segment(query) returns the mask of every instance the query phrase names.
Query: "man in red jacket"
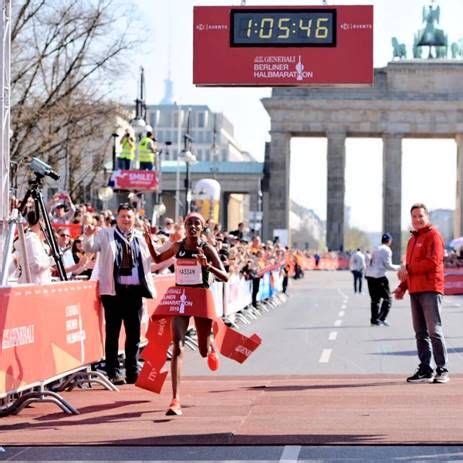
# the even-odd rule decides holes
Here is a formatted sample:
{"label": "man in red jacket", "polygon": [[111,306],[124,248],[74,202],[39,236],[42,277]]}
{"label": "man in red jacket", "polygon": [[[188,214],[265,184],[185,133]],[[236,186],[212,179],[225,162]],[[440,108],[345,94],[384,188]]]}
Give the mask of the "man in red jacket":
{"label": "man in red jacket", "polygon": [[[442,298],[444,287],[444,270],[443,266],[444,248],[443,240],[439,232],[430,223],[428,210],[424,204],[414,204],[411,208],[411,217],[413,230],[407,246],[406,259],[406,265],[401,267],[398,273],[401,283],[394,292],[396,299],[402,299],[406,291],[409,291],[410,296],[413,326],[415,333],[418,355],[420,362],[419,366],[415,374],[407,378],[407,382],[416,383],[426,382],[445,383],[449,381],[447,365],[448,356],[442,327],[441,312]],[[437,368],[435,376],[431,365],[432,353]]]}

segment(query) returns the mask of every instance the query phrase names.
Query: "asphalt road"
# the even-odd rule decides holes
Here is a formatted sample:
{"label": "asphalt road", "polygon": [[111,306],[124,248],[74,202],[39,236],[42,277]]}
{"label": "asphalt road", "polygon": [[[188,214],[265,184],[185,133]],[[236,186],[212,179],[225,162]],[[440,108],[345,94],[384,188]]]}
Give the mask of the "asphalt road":
{"label": "asphalt road", "polygon": [[[307,272],[304,279],[292,281],[287,302],[249,325],[243,326],[242,330],[249,333],[256,332],[263,338],[263,344],[243,366],[224,359],[219,372],[220,376],[231,375],[365,374],[402,373],[406,376],[414,372],[418,363],[408,297],[401,301],[394,301],[388,320],[391,326],[370,326],[370,304],[366,286],[362,294],[353,294],[352,279],[350,272],[321,272]],[[463,295],[444,298],[443,321],[449,353],[449,372],[463,373],[463,333],[461,329],[463,316]],[[185,374],[196,375],[209,374],[205,361],[195,352],[188,352],[185,364]],[[395,274],[389,275],[392,288],[397,282]]]}
{"label": "asphalt road", "polygon": [[[256,332],[263,338],[263,344],[244,365],[239,365],[223,359],[218,376],[239,376],[262,375],[269,376],[317,374],[324,375],[403,374],[404,378],[416,368],[417,360],[408,301],[395,301],[389,317],[391,327],[371,327],[369,321],[369,299],[365,292],[361,295],[353,293],[351,275],[347,272],[308,272],[303,280],[292,281],[287,302],[241,329],[249,333]],[[424,462],[463,461],[463,446],[275,446],[263,445],[259,446],[193,447],[78,447],[74,446],[54,447],[8,447],[0,452],[0,460],[25,461],[170,461],[174,462],[211,461],[293,462],[300,461],[348,462],[355,461],[401,462]],[[445,299],[443,314],[444,327],[449,351],[449,373],[463,373],[463,334],[461,329],[463,316],[463,297],[453,296]],[[189,351],[185,363],[185,376],[211,375],[199,353]],[[391,275],[392,287],[395,283],[395,276]]]}

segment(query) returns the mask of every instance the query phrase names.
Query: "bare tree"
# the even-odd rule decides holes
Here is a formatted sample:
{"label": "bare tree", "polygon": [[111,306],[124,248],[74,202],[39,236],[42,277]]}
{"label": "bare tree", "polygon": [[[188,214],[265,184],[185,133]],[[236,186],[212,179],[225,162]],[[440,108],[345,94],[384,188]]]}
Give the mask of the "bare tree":
{"label": "bare tree", "polygon": [[130,25],[116,0],[17,0],[13,4],[11,83],[12,121],[11,159],[17,163],[29,156],[38,156],[55,166],[65,159],[69,174],[66,184],[71,191],[76,191],[80,179],[75,177],[82,158],[89,175],[96,175],[95,169],[101,168],[105,150],[98,145],[97,140],[107,141],[103,132],[108,120],[114,119],[117,106],[109,102],[108,93],[116,79],[125,76],[123,60],[136,43],[129,36]]}

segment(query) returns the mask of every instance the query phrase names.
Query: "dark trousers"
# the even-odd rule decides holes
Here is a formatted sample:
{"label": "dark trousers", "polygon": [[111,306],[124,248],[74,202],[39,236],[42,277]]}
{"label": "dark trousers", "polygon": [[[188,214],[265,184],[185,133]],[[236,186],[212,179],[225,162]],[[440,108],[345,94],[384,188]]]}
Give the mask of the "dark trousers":
{"label": "dark trousers", "polygon": [[424,370],[432,370],[431,363],[431,358],[433,353],[435,363],[437,367],[447,369],[448,355],[443,331],[441,315],[442,295],[435,292],[424,292],[410,295],[413,326],[415,333],[417,347],[420,364],[420,368]]}
{"label": "dark trousers", "polygon": [[384,321],[389,313],[391,307],[392,301],[390,292],[388,279],[385,276],[378,278],[367,277],[368,287],[371,300],[371,323],[377,324],[380,321]]}
{"label": "dark trousers", "polygon": [[153,163],[151,162],[144,162],[140,161],[139,166],[139,170],[153,170]]}
{"label": "dark trousers", "polygon": [[131,160],[126,158],[118,158],[117,161],[117,165],[118,169],[125,170],[130,170],[131,162]]}
{"label": "dark trousers", "polygon": [[363,275],[362,271],[353,270],[350,272],[352,272],[354,280],[354,293],[358,293],[357,292],[361,293],[362,291],[362,283]]}
{"label": "dark trousers", "polygon": [[253,278],[252,281],[252,305],[255,307],[257,307],[257,295],[259,291],[260,283],[260,278]]}
{"label": "dark trousers", "polygon": [[120,331],[123,322],[126,335],[125,346],[125,368],[127,377],[136,377],[138,373],[138,360],[140,340],[140,333],[142,313],[142,299],[139,286],[130,287],[132,286],[125,287],[116,285],[116,296],[110,296],[106,295],[102,296],[102,301],[105,314],[105,351],[106,371],[109,377],[114,377],[120,375],[118,357],[118,348]]}
{"label": "dark trousers", "polygon": [[288,283],[288,279],[289,279],[287,274],[286,273],[283,277],[282,284],[282,292],[286,294],[287,290]]}

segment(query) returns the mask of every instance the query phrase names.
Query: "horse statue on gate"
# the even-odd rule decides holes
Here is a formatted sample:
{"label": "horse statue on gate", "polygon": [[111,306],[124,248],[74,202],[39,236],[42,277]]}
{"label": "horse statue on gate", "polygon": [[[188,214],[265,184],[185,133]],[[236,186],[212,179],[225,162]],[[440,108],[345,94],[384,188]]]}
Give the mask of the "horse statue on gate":
{"label": "horse statue on gate", "polygon": [[399,43],[398,39],[396,37],[392,37],[391,41],[393,49],[393,59],[398,58],[398,59],[402,59],[402,58],[406,59],[407,57],[406,47],[404,43]]}
{"label": "horse statue on gate", "polygon": [[452,59],[463,59],[463,39],[459,39],[457,42],[453,42],[450,47]]}

